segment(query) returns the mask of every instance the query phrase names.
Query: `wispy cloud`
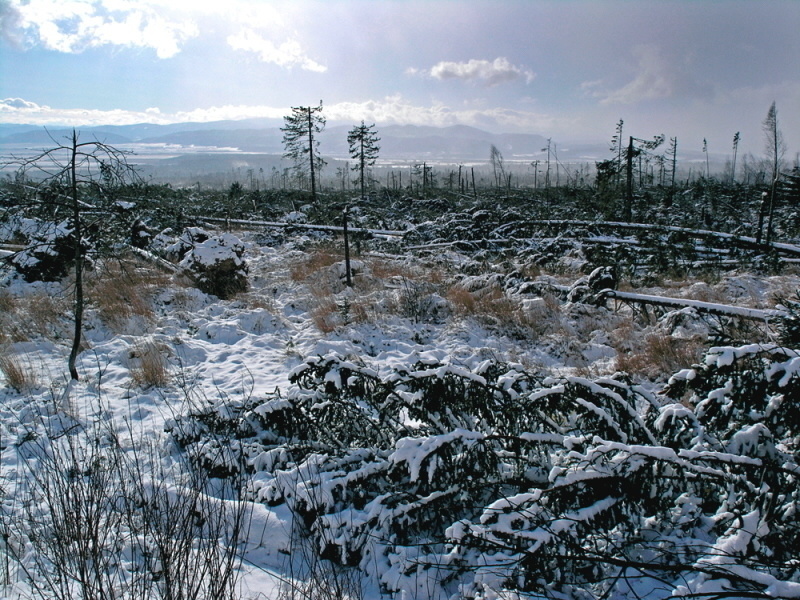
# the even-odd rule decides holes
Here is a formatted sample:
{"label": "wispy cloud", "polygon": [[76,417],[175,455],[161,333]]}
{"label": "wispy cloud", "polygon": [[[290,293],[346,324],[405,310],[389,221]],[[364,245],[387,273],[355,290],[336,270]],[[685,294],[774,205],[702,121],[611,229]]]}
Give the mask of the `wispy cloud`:
{"label": "wispy cloud", "polygon": [[526,68],[512,64],[507,58],[499,57],[492,61],[474,59],[464,62],[441,61],[426,71],[421,71],[409,68],[408,73],[413,74],[423,74],[435,79],[444,80],[454,79],[463,81],[478,82],[488,87],[523,79],[529,84],[535,77],[535,73]]}
{"label": "wispy cloud", "polygon": [[362,120],[375,122],[381,124],[406,124],[436,126],[446,126],[459,124],[503,130],[535,130],[551,128],[554,124],[554,119],[548,115],[531,111],[523,111],[497,107],[468,108],[452,107],[444,104],[420,105],[408,101],[400,95],[391,95],[378,100],[371,100],[363,102],[344,102],[325,106],[325,112],[329,119],[356,122]]}
{"label": "wispy cloud", "polygon": [[679,96],[689,97],[706,96],[710,93],[710,87],[697,83],[679,59],[666,57],[658,46],[650,44],[635,46],[633,52],[638,58],[638,64],[634,78],[624,85],[615,89],[604,89],[605,81],[584,82],[582,87],[589,95],[599,98],[602,104],[634,104],[642,101],[663,99]]}
{"label": "wispy cloud", "polygon": [[[528,111],[513,110],[499,107],[479,108],[455,108],[442,104],[424,106],[412,103],[398,94],[379,99],[360,102],[344,102],[324,105],[325,116],[330,120],[356,123],[362,120],[385,124],[405,124],[439,126],[461,124],[503,130],[551,130],[559,124],[549,115]],[[203,122],[262,117],[279,119],[290,112],[290,107],[278,107],[263,105],[226,105],[173,113],[162,112],[157,108],[151,108],[144,111],[72,109],[60,109],[38,104],[19,98],[0,99],[0,122],[37,125],[67,125],[77,127],[99,125],[121,125],[145,122],[160,124],[187,122]]]}
{"label": "wispy cloud", "polygon": [[228,36],[227,41],[232,49],[255,53],[261,61],[275,64],[281,67],[288,68],[296,67],[313,72],[325,72],[327,67],[315,61],[306,55],[299,43],[295,40],[290,39],[278,45],[250,29],[244,29],[238,34]]}
{"label": "wispy cloud", "polygon": [[108,45],[147,48],[154,50],[159,58],[169,58],[179,53],[183,42],[200,34],[195,22],[188,20],[169,20],[159,11],[142,3],[136,3],[120,0],[104,6],[102,2],[91,2],[76,0],[10,0],[3,11],[4,19],[3,33],[6,38],[24,46],[40,46],[47,49],[67,53],[79,53],[89,48]]}

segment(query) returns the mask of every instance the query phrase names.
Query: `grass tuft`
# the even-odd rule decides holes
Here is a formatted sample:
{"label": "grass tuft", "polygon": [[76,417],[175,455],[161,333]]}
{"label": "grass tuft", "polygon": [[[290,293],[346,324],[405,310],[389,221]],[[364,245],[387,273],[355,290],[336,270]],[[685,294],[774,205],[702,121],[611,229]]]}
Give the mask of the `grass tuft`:
{"label": "grass tuft", "polygon": [[7,384],[19,393],[22,393],[36,387],[36,377],[29,365],[27,366],[23,365],[18,356],[10,354],[4,351],[0,351],[0,371],[3,375]]}
{"label": "grass tuft", "polygon": [[134,346],[130,353],[130,358],[134,360],[130,368],[131,378],[136,385],[143,388],[158,387],[164,387],[170,383],[169,363],[164,353],[165,348],[155,342],[149,341]]}
{"label": "grass tuft", "polygon": [[152,269],[137,267],[132,263],[112,262],[87,279],[89,295],[97,309],[101,318],[107,326],[117,333],[124,333],[131,317],[139,317],[147,321],[153,320],[153,313],[150,292],[154,287],[165,284],[164,275]]}
{"label": "grass tuft", "polygon": [[631,374],[642,375],[652,379],[656,379],[670,375],[682,369],[690,367],[699,362],[706,348],[700,339],[687,339],[677,338],[667,335],[653,333],[646,336],[641,344],[627,352],[618,350],[618,354],[615,362],[616,369]]}

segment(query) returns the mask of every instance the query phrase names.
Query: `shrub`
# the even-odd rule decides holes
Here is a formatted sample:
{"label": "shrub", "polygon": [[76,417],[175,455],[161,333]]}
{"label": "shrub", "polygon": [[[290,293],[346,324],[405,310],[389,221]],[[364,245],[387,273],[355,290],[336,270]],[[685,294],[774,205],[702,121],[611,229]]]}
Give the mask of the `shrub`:
{"label": "shrub", "polygon": [[241,477],[230,477],[223,481],[213,481],[206,470],[179,456],[164,457],[164,448],[154,441],[146,441],[133,430],[117,431],[106,425],[85,426],[61,413],[40,415],[43,426],[21,432],[17,458],[16,510],[3,525],[5,567],[12,567],[31,587],[28,597],[52,600],[140,600],[145,598],[234,600],[240,596],[237,584],[242,548],[240,544],[247,532],[249,504],[244,500],[245,482]]}
{"label": "shrub", "polygon": [[193,278],[197,285],[203,292],[215,295],[222,299],[228,299],[240,292],[247,291],[249,285],[247,277],[248,267],[243,258],[245,248],[240,239],[232,234],[224,233],[213,236],[198,228],[188,228],[176,244],[169,248],[170,252],[182,255],[180,266]]}
{"label": "shrub", "polygon": [[57,281],[64,277],[73,263],[75,256],[75,242],[72,229],[67,220],[57,224],[43,224],[41,229],[34,233],[28,241],[25,249],[13,255],[10,260],[11,264],[26,281]]}
{"label": "shrub", "polygon": [[[592,380],[579,377],[536,379],[518,367],[487,361],[470,370],[453,364],[427,361],[381,374],[356,361],[333,354],[309,359],[289,376],[296,387],[285,397],[276,395],[249,406],[209,407],[218,428],[220,415],[235,412],[239,435],[255,456],[250,467],[258,472],[257,499],[272,504],[285,503],[302,525],[302,531],[321,556],[342,565],[359,565],[390,593],[430,585],[471,598],[499,597],[506,589],[537,597],[597,600],[627,593],[629,584],[659,587],[662,596],[771,597],[796,588],[800,529],[794,516],[800,507],[796,486],[800,389],[797,352],[772,346],[750,346],[713,348],[702,365],[676,373],[659,399],[621,374]],[[186,448],[204,446],[202,431]]]}

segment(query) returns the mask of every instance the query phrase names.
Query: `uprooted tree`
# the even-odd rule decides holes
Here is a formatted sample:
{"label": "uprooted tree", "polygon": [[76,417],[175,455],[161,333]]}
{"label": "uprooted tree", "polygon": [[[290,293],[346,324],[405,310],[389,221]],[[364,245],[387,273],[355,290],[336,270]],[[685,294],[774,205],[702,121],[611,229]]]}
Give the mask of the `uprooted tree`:
{"label": "uprooted tree", "polygon": [[99,140],[81,141],[79,133],[74,129],[70,136],[61,141],[51,137],[53,146],[32,156],[23,158],[13,157],[5,164],[17,167],[17,194],[3,210],[21,217],[33,217],[35,225],[26,241],[26,248],[12,258],[12,262],[20,273],[28,279],[57,279],[65,275],[70,263],[75,275],[73,314],[74,320],[74,333],[68,364],[71,379],[78,379],[76,360],[81,345],[84,305],[84,271],[92,246],[92,240],[109,234],[109,217],[122,209],[116,198],[116,191],[125,184],[139,180],[136,171],[127,161],[129,153]]}

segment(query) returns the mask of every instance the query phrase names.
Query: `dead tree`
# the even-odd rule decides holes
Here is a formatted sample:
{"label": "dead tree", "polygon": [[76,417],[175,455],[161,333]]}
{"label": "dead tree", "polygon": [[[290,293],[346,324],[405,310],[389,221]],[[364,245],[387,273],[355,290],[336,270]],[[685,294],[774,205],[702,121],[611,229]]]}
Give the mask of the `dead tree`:
{"label": "dead tree", "polygon": [[[84,272],[88,250],[85,240],[89,231],[107,231],[106,224],[100,225],[99,219],[107,218],[107,213],[98,215],[98,207],[89,202],[91,196],[95,198],[109,198],[111,189],[139,179],[136,171],[127,161],[128,151],[121,150],[96,139],[82,142],[78,133],[75,129],[62,143],[51,136],[53,146],[27,158],[13,157],[5,164],[18,167],[18,180],[26,180],[26,188],[30,193],[26,199],[20,199],[15,208],[23,212],[27,209],[40,207],[44,201],[55,207],[49,217],[65,212],[70,226],[71,260],[75,276],[74,302],[73,307],[74,331],[71,349],[68,360],[68,368],[73,381],[78,379],[76,361],[81,343],[85,302],[84,293]],[[91,220],[92,215],[98,219],[96,223]]]}

